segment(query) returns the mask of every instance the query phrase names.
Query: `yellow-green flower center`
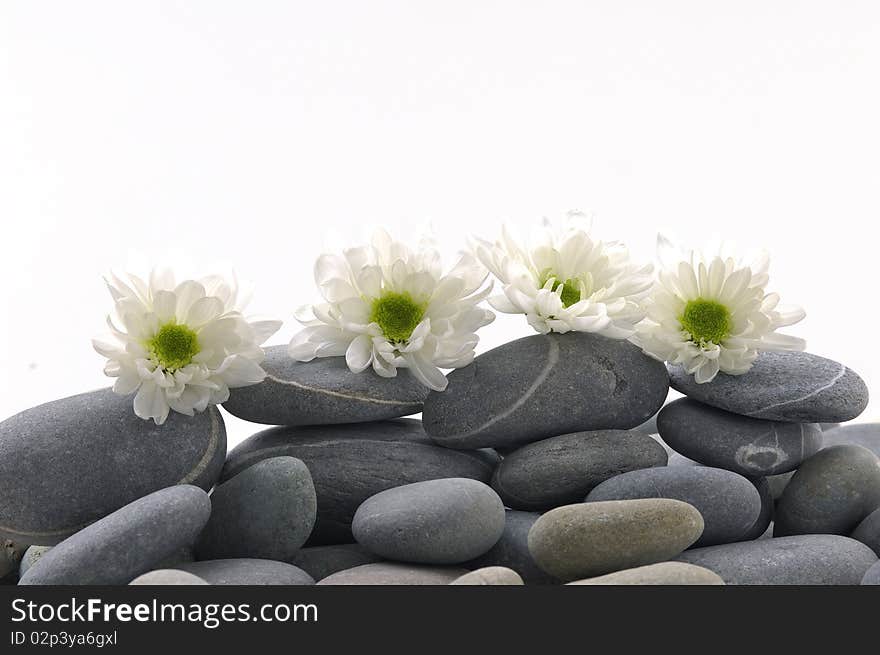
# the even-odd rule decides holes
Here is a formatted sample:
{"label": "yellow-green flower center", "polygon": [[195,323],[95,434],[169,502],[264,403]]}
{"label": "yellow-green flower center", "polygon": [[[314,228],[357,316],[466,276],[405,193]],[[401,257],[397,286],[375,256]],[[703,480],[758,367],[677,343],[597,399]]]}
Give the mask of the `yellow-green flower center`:
{"label": "yellow-green flower center", "polygon": [[407,341],[424,316],[426,305],[416,302],[409,293],[386,292],[372,302],[370,321],[379,325],[385,338],[392,343],[398,343]]}
{"label": "yellow-green flower center", "polygon": [[581,292],[578,280],[573,279],[569,279],[564,282],[557,284],[553,291],[557,291],[561,289],[560,298],[565,308],[567,308],[581,300]]}
{"label": "yellow-green flower center", "polygon": [[731,314],[727,307],[716,301],[699,298],[688,301],[682,314],[679,319],[682,328],[691,335],[691,340],[696,343],[706,343],[711,342],[717,345],[721,344],[730,334],[732,327]]}
{"label": "yellow-green flower center", "polygon": [[147,343],[147,347],[151,355],[163,369],[173,371],[184,367],[191,363],[193,357],[199,353],[200,349],[196,332],[184,325],[170,323],[162,326],[159,330]]}

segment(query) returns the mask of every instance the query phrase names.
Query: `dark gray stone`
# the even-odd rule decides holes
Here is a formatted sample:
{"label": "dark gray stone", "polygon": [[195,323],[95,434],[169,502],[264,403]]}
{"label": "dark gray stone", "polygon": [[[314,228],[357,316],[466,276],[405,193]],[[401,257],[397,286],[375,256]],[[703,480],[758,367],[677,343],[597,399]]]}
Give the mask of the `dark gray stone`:
{"label": "dark gray stone", "polygon": [[880,508],[878,508],[862,520],[851,535],[851,537],[867,545],[880,557]]}
{"label": "dark gray stone", "polygon": [[131,397],[123,397],[105,389],[51,402],[27,410],[0,423],[0,480],[4,481],[0,504],[0,537],[25,545],[54,545],[94,521],[147,494],[177,484],[193,484],[208,491],[216,482],[226,454],[226,435],[220,412],[213,407],[192,417],[172,412],[162,427],[134,415]]}
{"label": "dark gray stone", "polygon": [[447,585],[469,572],[467,570],[455,567],[435,566],[389,562],[383,562],[363,565],[335,573],[316,583],[321,586],[344,585]]}
{"label": "dark gray stone", "polygon": [[870,451],[858,445],[840,445],[824,449],[803,463],[797,471],[783,493],[776,507],[774,535],[779,536],[802,534],[833,534],[848,535],[870,513],[880,506],[880,459]]}
{"label": "dark gray stone", "polygon": [[495,472],[492,485],[507,506],[514,509],[538,511],[581,501],[586,494],[598,484],[623,472],[666,465],[667,455],[663,447],[648,435],[618,430],[603,430],[562,435],[526,445],[505,457]]}
{"label": "dark gray stone", "polygon": [[687,398],[682,398],[665,406],[659,414],[658,425],[662,439],[677,452],[703,464],[736,472],[748,477],[773,475],[794,470],[805,459],[818,452],[822,443],[822,432],[818,424],[790,423],[750,418],[708,406]]}
{"label": "dark gray stone", "polygon": [[844,425],[828,430],[823,433],[824,441],[824,445],[828,447],[836,445],[851,444],[859,445],[868,449],[880,458],[880,423],[860,423],[858,424]]}
{"label": "dark gray stone", "polygon": [[669,467],[646,469],[625,473],[610,479],[594,488],[586,497],[586,502],[648,498],[669,498],[688,503],[697,509],[702,516],[704,523],[702,534],[694,545],[698,547],[736,541],[744,538],[754,527],[761,513],[761,498],[757,489],[749,480],[733,472],[715,468],[699,467]]}
{"label": "dark gray stone", "polygon": [[549,575],[535,563],[528,549],[528,532],[541,514],[514,510],[507,510],[505,514],[505,526],[501,537],[489,551],[475,559],[462,565],[468,568],[475,569],[493,566],[502,566],[515,570],[522,577],[526,584],[533,585],[543,585],[560,584],[559,580]]}
{"label": "dark gray stone", "polygon": [[166,586],[170,585],[177,586],[208,585],[206,581],[191,573],[185,571],[174,569],[157,569],[144,574],[131,581],[128,585],[141,586]]}
{"label": "dark gray stone", "polygon": [[780,498],[796,472],[795,470],[790,472],[766,477],[771,493],[776,501]]}
{"label": "dark gray stone", "polygon": [[19,571],[23,556],[28,548],[26,545],[17,544],[12,541],[7,539],[2,541],[2,550],[0,550],[0,578]]}
{"label": "dark gray stone", "polygon": [[293,457],[283,456],[261,460],[217,487],[211,495],[213,509],[212,514],[195,547],[199,559],[251,558],[289,561],[307,540],[314,526],[317,508],[315,488],[308,470],[302,461]]}
{"label": "dark gray stone", "polygon": [[846,537],[834,535],[802,535],[796,536],[750,541],[689,550],[679,555],[676,559],[715,571],[729,585],[857,585],[868,568],[878,559],[871,549],[857,541]]}
{"label": "dark gray stone", "polygon": [[628,342],[585,333],[570,332],[566,334],[535,335],[510,342],[478,356],[471,365],[450,372],[448,388],[443,393],[431,392],[425,401],[423,416],[426,431],[438,443],[453,448],[472,448],[523,444],[566,433],[603,429],[629,429],[642,423],[659,409],[668,394],[668,376],[662,364],[644,355],[639,348]]}
{"label": "dark gray stone", "polygon": [[182,564],[177,568],[195,575],[212,585],[314,585],[314,579],[304,571],[290,564],[273,560],[241,558],[210,560]]}
{"label": "dark gray stone", "polygon": [[770,485],[765,477],[749,478],[750,482],[754,485],[759,494],[761,502],[761,509],[759,515],[754,524],[743,536],[741,540],[751,540],[759,538],[766,534],[773,521],[775,502]]}
{"label": "dark gray stone", "polygon": [[484,451],[456,451],[437,446],[425,435],[420,422],[412,419],[397,420],[339,426],[290,427],[269,429],[250,437],[231,452],[223,472],[224,481],[262,459],[280,456],[296,457],[305,463],[311,474],[316,489],[318,516],[308,545],[319,545],[352,542],[351,521],[359,505],[369,497],[383,490],[423,480],[456,477],[472,478],[489,483],[498,459],[497,454]]}
{"label": "dark gray stone", "polygon": [[504,529],[505,513],[502,501],[490,487],[479,481],[463,478],[451,478],[419,482],[385,490],[367,499],[358,509],[353,519],[352,530],[357,541],[373,552],[387,559],[424,564],[456,564],[470,560],[487,552],[499,539]]}
{"label": "dark gray stone", "polygon": [[265,347],[266,357],[261,365],[267,373],[266,379],[259,384],[233,389],[223,407],[233,415],[252,422],[288,426],[338,424],[383,420],[419,413],[428,390],[405,369],[401,369],[395,378],[382,378],[370,370],[360,373],[351,373],[342,357],[319,358],[307,363],[295,361],[288,355],[286,345]]}
{"label": "dark gray stone", "polygon": [[317,581],[321,580],[339,571],[353,568],[365,564],[377,563],[384,560],[359,544],[354,543],[311,547],[301,549],[289,562],[305,571]]}
{"label": "dark gray stone", "polygon": [[180,548],[192,544],[207,521],[211,511],[209,496],[202,489],[189,485],[179,485],[157,491],[133,502],[97,521],[52,548],[30,567],[20,581],[21,585],[115,585],[126,584],[138,576],[155,568],[158,563]]}
{"label": "dark gray stone", "polygon": [[712,382],[699,384],[679,366],[670,366],[671,386],[694,400],[741,415],[770,420],[810,423],[847,421],[861,414],[868,402],[868,390],[864,382],[855,372],[839,363],[812,354],[800,352],[764,352],[759,355],[751,370],[742,375],[734,376],[721,373]]}
{"label": "dark gray stone", "polygon": [[877,562],[870,567],[865,573],[860,583],[862,585],[880,585],[880,562]]}

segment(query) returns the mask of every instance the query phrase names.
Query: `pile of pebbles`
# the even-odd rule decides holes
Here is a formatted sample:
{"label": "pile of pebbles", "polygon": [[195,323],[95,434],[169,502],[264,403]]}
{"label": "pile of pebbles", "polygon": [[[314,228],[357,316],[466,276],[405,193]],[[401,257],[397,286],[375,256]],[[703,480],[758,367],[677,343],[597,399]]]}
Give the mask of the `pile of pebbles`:
{"label": "pile of pebbles", "polygon": [[[40,405],[0,423],[0,536],[4,541],[0,573],[6,583],[146,585],[257,584],[321,585],[720,584],[880,584],[880,424],[840,425],[864,411],[869,391],[856,373],[841,364],[807,353],[764,353],[749,373],[698,385],[682,371],[651,359],[631,344],[585,333],[528,336],[482,354],[470,366],[451,372],[445,393],[428,392],[404,370],[394,379],[350,373],[341,357],[295,363],[280,346],[267,349],[265,382],[233,391],[224,408],[238,417],[267,426],[227,454],[224,422],[216,407],[192,417],[173,414],[161,428],[134,416],[129,399],[104,389]],[[665,405],[670,386],[685,396]],[[422,420],[402,418],[422,411]]]}

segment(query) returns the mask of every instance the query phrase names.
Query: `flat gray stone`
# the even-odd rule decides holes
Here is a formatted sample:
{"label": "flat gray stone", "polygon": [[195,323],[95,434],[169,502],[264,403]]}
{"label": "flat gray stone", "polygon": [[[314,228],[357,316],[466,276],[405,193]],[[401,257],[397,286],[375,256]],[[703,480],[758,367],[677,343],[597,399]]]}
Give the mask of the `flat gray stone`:
{"label": "flat gray stone", "polygon": [[192,417],[172,412],[162,427],[134,415],[131,397],[123,397],[104,389],[47,403],[22,412],[0,423],[0,480],[4,481],[0,504],[0,537],[25,545],[54,545],[88,525],[135,500],[163,488],[178,484],[193,484],[208,491],[216,481],[226,455],[226,435],[220,412],[213,407]]}
{"label": "flat gray stone", "polygon": [[537,565],[528,549],[528,533],[534,523],[539,519],[541,514],[514,510],[507,510],[505,514],[505,521],[504,530],[501,537],[491,549],[483,555],[462,565],[467,568],[474,569],[496,566],[506,567],[516,571],[528,585],[544,585],[559,584],[560,581],[547,573]]}
{"label": "flat gray stone", "polygon": [[352,530],[357,541],[373,552],[387,559],[424,564],[455,564],[468,561],[485,553],[499,540],[504,528],[505,514],[503,502],[492,489],[482,482],[465,478],[452,478],[418,482],[382,491],[366,500],[358,509],[353,519]]}
{"label": "flat gray stone", "polygon": [[536,562],[548,573],[564,581],[577,580],[671,559],[693,544],[699,537],[703,529],[703,521],[699,513],[693,506],[677,500],[664,498],[582,503],[556,508],[541,516],[531,528],[528,538],[529,549]]}
{"label": "flat gray stone", "polygon": [[880,459],[870,451],[858,445],[840,445],[824,449],[801,465],[784,491],[776,507],[774,535],[779,536],[802,534],[850,534],[865,517],[880,506]]}
{"label": "flat gray stone", "polygon": [[808,423],[839,422],[853,419],[864,411],[868,402],[868,390],[863,380],[852,370],[837,362],[804,352],[764,352],[759,355],[752,368],[743,375],[733,376],[721,373],[712,382],[699,384],[679,366],[670,366],[671,387],[695,400],[734,413],[761,419]]}
{"label": "flat gray stone", "polygon": [[342,357],[319,358],[307,363],[295,361],[287,354],[287,345],[265,347],[266,356],[262,366],[267,373],[266,379],[258,384],[231,390],[229,399],[222,406],[237,417],[256,423],[291,426],[337,424],[374,421],[419,413],[428,390],[405,369],[400,369],[395,378],[382,378],[370,370],[360,373],[351,373]]}
{"label": "flat gray stone", "polygon": [[779,474],[796,469],[803,460],[818,452],[822,443],[822,431],[818,424],[791,423],[750,418],[708,406],[687,398],[683,398],[666,405],[660,412],[657,423],[662,439],[677,452],[703,464],[736,472],[749,477]]}
{"label": "flat gray stone", "polygon": [[877,558],[871,549],[857,541],[846,537],[834,535],[801,535],[736,543],[689,550],[680,555],[676,559],[709,569],[717,573],[728,585],[856,585]]}
{"label": "flat gray stone", "polygon": [[158,563],[180,548],[192,544],[207,521],[211,510],[210,498],[202,489],[189,485],[179,485],[157,491],[133,502],[97,521],[63,541],[41,556],[27,571],[20,581],[21,585],[123,585],[140,575],[155,568]]}
{"label": "flat gray stone", "polygon": [[586,497],[586,502],[621,500],[644,498],[671,498],[687,503],[698,510],[704,522],[704,528],[701,535],[693,545],[697,547],[741,540],[754,527],[761,513],[761,497],[755,486],[743,476],[726,470],[708,467],[664,467],[627,472],[606,481],[594,488]]}
{"label": "flat gray stone", "polygon": [[29,568],[35,564],[46,552],[52,548],[51,546],[30,546],[24,553],[20,563],[19,572],[19,578],[23,577]]}
{"label": "flat gray stone", "polygon": [[286,561],[293,557],[310,535],[315,522],[317,507],[315,488],[308,470],[301,460],[286,455],[261,460],[220,485],[212,493],[212,514],[196,545],[198,559],[254,558]]}
{"label": "flat gray stone", "polygon": [[129,585],[140,586],[176,586],[181,585],[185,586],[202,585],[208,584],[205,580],[191,573],[185,571],[174,569],[157,569],[139,576],[129,583]]}
{"label": "flat gray stone", "polygon": [[850,536],[855,539],[867,545],[880,557],[880,509],[879,507],[862,520]]}
{"label": "flat gray stone", "polygon": [[471,365],[453,371],[448,375],[449,385],[443,393],[431,392],[425,401],[423,416],[426,431],[438,443],[453,448],[472,448],[523,444],[562,434],[601,429],[630,429],[644,422],[660,408],[668,394],[668,376],[662,364],[645,355],[631,343],[586,333],[571,332],[566,334],[535,335],[510,342],[478,356]]}
{"label": "flat gray stone", "polygon": [[270,457],[289,456],[302,460],[310,471],[317,495],[317,519],[308,545],[322,545],[352,542],[351,522],[358,507],[368,498],[383,490],[425,480],[456,477],[472,478],[489,483],[498,461],[497,454],[484,451],[457,451],[437,446],[425,434],[419,421],[411,419],[399,419],[390,421],[334,426],[293,427],[269,429],[250,437],[232,451],[224,469],[222,479],[227,479],[259,461]]}
{"label": "flat gray stone", "polygon": [[467,570],[455,567],[447,567],[388,562],[362,565],[335,573],[316,583],[321,586],[346,585],[447,585],[466,574]]}
{"label": "flat gray stone", "polygon": [[301,549],[289,562],[305,571],[317,581],[321,580],[336,572],[356,567],[365,564],[376,563],[384,560],[358,543],[310,547]]}
{"label": "flat gray stone", "polygon": [[602,576],[570,582],[569,585],[724,585],[724,581],[715,573],[705,568],[682,562],[663,562],[610,573]]}
{"label": "flat gray stone", "polygon": [[455,585],[475,586],[514,585],[524,585],[523,581],[519,574],[511,569],[504,567],[495,566],[478,569],[465,574],[448,584]]}
{"label": "flat gray stone", "polygon": [[663,447],[648,435],[619,430],[602,430],[561,435],[526,445],[506,456],[494,473],[492,485],[507,506],[514,509],[538,511],[581,501],[596,485],[623,472],[652,467],[666,466],[667,456]]}
{"label": "flat gray stone", "polygon": [[862,585],[880,585],[880,562],[877,562],[870,567],[865,573],[860,583]]}
{"label": "flat gray stone", "polygon": [[827,447],[837,445],[850,444],[861,445],[880,457],[880,423],[857,423],[855,424],[843,425],[823,432],[824,444]]}
{"label": "flat gray stone", "polygon": [[212,585],[314,585],[314,580],[306,572],[288,563],[263,559],[241,558],[199,561],[180,565],[179,569],[195,575]]}

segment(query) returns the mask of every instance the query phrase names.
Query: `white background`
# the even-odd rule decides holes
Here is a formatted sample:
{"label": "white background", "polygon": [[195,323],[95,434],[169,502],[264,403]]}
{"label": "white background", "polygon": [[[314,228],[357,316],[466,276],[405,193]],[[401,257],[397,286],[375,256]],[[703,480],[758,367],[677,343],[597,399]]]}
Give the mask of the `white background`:
{"label": "white background", "polygon": [[[880,382],[876,240],[880,203],[880,3],[866,2],[744,1],[412,2],[42,2],[5,0],[0,12],[0,418],[44,401],[106,385],[101,361],[89,339],[102,331],[110,299],[100,278],[109,268],[180,258],[201,269],[228,263],[258,287],[252,310],[289,321],[272,343],[286,342],[296,329],[292,309],[316,299],[310,270],[327,228],[358,240],[365,224],[408,225],[430,219],[451,256],[469,231],[492,237],[504,218],[522,224],[575,207],[595,211],[599,235],[625,240],[638,258],[651,258],[658,228],[699,244],[715,231],[743,245],[767,247],[773,255],[771,287],[809,313],[794,332],[809,339],[809,350],[848,363],[875,389]],[[530,332],[521,317],[503,317],[484,331],[482,349]],[[255,428],[234,421],[233,443]],[[860,420],[878,416],[875,402]]]}

